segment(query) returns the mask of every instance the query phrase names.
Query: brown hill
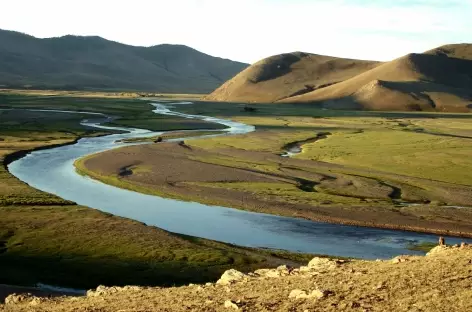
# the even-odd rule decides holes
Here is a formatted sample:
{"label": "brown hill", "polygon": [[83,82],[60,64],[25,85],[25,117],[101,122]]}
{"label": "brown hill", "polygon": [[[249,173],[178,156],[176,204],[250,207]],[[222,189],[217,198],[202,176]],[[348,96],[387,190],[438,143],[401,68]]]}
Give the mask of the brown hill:
{"label": "brown hill", "polygon": [[165,44],[149,47],[137,47],[110,41],[100,37],[67,36],[56,38],[39,39],[22,33],[0,30],[0,87],[21,87],[65,89],[137,90],[146,91],[184,93],[208,93],[245,68],[247,64],[219,58],[205,54],[186,46]]}
{"label": "brown hill", "polygon": [[299,52],[270,56],[258,62],[247,68],[205,98],[207,100],[242,102],[272,102],[305,93],[343,81],[377,66],[379,62],[353,60]]}
{"label": "brown hill", "polygon": [[472,45],[468,44],[448,45],[420,54],[410,54],[379,66],[335,85],[284,100],[288,102],[320,103],[323,107],[339,109],[407,110],[454,111],[462,111],[466,112],[472,109]]}

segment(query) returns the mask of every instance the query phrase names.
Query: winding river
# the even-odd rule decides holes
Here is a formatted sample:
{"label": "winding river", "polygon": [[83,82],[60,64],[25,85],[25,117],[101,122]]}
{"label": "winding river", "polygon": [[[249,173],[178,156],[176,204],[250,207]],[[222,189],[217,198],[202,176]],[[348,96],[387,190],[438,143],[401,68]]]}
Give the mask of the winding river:
{"label": "winding river", "polygon": [[[11,173],[31,186],[43,191],[54,194],[71,201],[106,212],[140,221],[173,232],[211,239],[244,246],[272,248],[301,252],[373,259],[378,258],[387,258],[402,254],[422,254],[407,249],[407,245],[422,242],[436,242],[438,236],[418,233],[322,223],[304,220],[250,212],[222,207],[209,206],[192,202],[185,202],[137,193],[111,186],[78,174],[73,165],[75,160],[84,156],[127,145],[116,141],[129,138],[155,136],[163,133],[139,129],[100,125],[111,118],[98,113],[74,112],[83,114],[91,119],[82,121],[83,126],[105,129],[124,131],[124,133],[92,138],[84,138],[71,145],[36,151],[10,164],[8,168]],[[155,102],[155,113],[205,120],[226,125],[228,134],[239,134],[254,131],[254,127],[228,120],[196,115],[188,115],[171,110],[173,105],[192,104],[187,102],[163,103]],[[463,239],[447,237],[446,241],[451,244],[458,243]]]}

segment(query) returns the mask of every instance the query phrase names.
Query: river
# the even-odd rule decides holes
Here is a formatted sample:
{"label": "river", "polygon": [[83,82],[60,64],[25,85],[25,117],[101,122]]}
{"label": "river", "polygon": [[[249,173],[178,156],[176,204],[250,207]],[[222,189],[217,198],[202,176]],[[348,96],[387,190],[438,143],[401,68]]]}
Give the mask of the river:
{"label": "river", "polygon": [[[127,145],[116,141],[129,138],[155,136],[163,133],[140,129],[106,126],[100,124],[111,119],[103,115],[99,116],[89,115],[85,112],[81,112],[84,116],[83,126],[126,131],[126,133],[116,134],[100,137],[80,139],[76,144],[36,151],[8,165],[9,171],[21,180],[38,189],[77,203],[119,216],[125,217],[170,231],[244,246],[282,249],[291,251],[371,259],[391,257],[402,254],[423,254],[420,252],[408,250],[406,245],[422,242],[436,242],[438,236],[411,232],[331,224],[250,212],[223,207],[210,206],[192,202],[186,202],[152,196],[114,187],[78,174],[73,165],[75,160],[88,155]],[[155,113],[198,119],[219,123],[228,126],[226,135],[253,132],[255,127],[236,122],[205,116],[184,114],[171,110],[174,105],[191,105],[188,102],[162,103],[154,102]],[[447,243],[453,244],[468,240],[446,237]]]}

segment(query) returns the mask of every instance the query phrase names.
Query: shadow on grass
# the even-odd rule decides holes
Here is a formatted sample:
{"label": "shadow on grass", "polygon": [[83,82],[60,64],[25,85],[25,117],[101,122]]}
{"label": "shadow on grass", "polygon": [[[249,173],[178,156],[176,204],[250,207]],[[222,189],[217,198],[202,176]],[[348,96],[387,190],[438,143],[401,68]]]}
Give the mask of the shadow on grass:
{"label": "shadow on grass", "polygon": [[26,285],[31,286],[39,283],[81,289],[95,288],[99,285],[116,286],[130,285],[153,286],[165,286],[182,285],[190,283],[202,283],[217,280],[226,269],[226,266],[194,266],[186,262],[151,262],[101,257],[89,257],[73,255],[68,256],[26,255],[5,252],[0,255],[0,284],[19,285]]}

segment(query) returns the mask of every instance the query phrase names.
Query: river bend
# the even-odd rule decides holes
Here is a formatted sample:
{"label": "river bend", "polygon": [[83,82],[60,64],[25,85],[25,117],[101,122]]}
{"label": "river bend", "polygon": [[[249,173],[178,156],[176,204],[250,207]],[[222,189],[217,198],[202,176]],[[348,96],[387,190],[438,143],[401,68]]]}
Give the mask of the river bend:
{"label": "river bend", "polygon": [[[74,168],[74,161],[84,156],[127,145],[116,141],[129,138],[154,136],[164,133],[132,128],[105,126],[100,124],[110,120],[107,116],[99,114],[86,115],[86,112],[78,112],[84,114],[83,126],[105,129],[125,131],[126,133],[114,134],[102,137],[86,138],[80,139],[76,144],[36,151],[10,164],[8,168],[11,173],[21,180],[38,189],[77,203],[116,215],[140,221],[170,231],[244,246],[272,248],[301,252],[373,259],[378,258],[387,258],[402,254],[422,254],[406,249],[407,245],[425,241],[436,242],[438,236],[411,232],[331,224],[250,212],[222,207],[210,206],[192,202],[186,202],[138,193],[108,185],[90,178],[79,175]],[[192,104],[188,102],[161,103],[155,102],[155,113],[215,122],[228,126],[227,133],[222,135],[247,133],[253,131],[255,127],[232,121],[205,116],[184,114],[172,110],[172,106],[177,105]],[[447,243],[460,243],[459,239],[446,237]]]}

